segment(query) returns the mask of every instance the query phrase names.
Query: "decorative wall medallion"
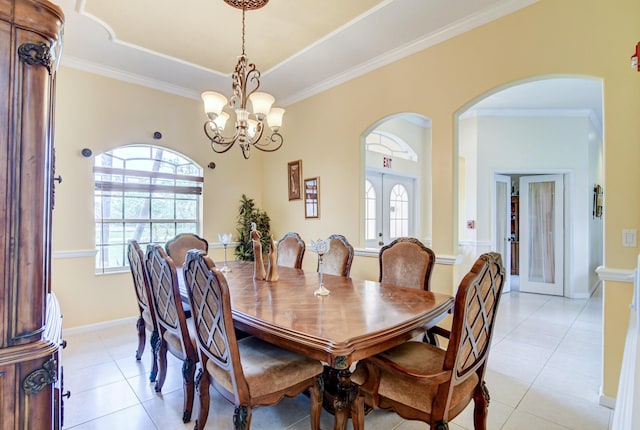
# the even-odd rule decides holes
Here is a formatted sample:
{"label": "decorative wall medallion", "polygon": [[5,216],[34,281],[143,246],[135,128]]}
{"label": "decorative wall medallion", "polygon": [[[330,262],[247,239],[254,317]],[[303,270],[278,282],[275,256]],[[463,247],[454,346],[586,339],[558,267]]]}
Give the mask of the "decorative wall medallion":
{"label": "decorative wall medallion", "polygon": [[41,368],[30,373],[23,381],[23,388],[26,394],[36,394],[43,390],[48,385],[57,381],[57,362],[55,358],[51,358],[45,362]]}
{"label": "decorative wall medallion", "polygon": [[24,43],[18,49],[18,53],[20,60],[30,65],[41,65],[45,66],[51,75],[52,56],[51,58],[51,49],[47,44],[43,43],[36,44],[32,43]]}

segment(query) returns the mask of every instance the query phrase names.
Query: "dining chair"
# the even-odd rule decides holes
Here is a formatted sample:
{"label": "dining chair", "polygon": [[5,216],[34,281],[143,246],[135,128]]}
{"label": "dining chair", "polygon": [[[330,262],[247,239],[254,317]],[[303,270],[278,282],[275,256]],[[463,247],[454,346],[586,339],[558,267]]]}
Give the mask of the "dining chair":
{"label": "dining chair", "polygon": [[429,292],[430,288],[430,280],[436,259],[435,254],[431,249],[423,245],[419,240],[409,237],[401,237],[394,240],[380,249],[379,256],[380,275],[379,282],[403,286],[423,289]]}
{"label": "dining chair", "polygon": [[136,353],[136,360],[140,360],[145,349],[146,335],[146,331],[151,332],[150,342],[150,346],[152,353],[152,364],[149,378],[150,382],[155,382],[158,373],[157,352],[159,345],[159,337],[155,313],[147,270],[144,265],[144,254],[136,240],[130,240],[128,243],[128,250],[127,255],[132,276],[138,306],[140,314],[136,324],[138,335],[138,347]]}
{"label": "dining chair", "polygon": [[297,232],[289,232],[280,239],[277,245],[277,265],[282,266],[300,269],[302,267],[302,263],[305,251],[305,244]]}
{"label": "dining chair", "polygon": [[165,251],[172,259],[174,264],[177,268],[181,268],[184,263],[187,251],[191,249],[198,249],[208,251],[208,244],[207,240],[193,233],[180,233],[165,243]]}
{"label": "dining chair", "polygon": [[161,245],[148,245],[145,263],[148,271],[153,300],[155,307],[160,339],[160,344],[158,350],[158,359],[159,371],[155,391],[160,392],[165,381],[167,372],[167,350],[183,362],[182,370],[184,395],[183,422],[189,422],[191,418],[194,396],[194,380],[195,368],[198,361],[197,347],[194,335],[195,331],[192,317],[187,320],[181,299],[175,266],[171,258],[166,253]]}
{"label": "dining chair", "polygon": [[[419,288],[430,291],[430,281],[436,259],[435,254],[432,250],[424,245],[417,239],[409,237],[400,237],[381,248],[379,254],[380,276],[379,280],[382,282],[406,287]],[[424,340],[437,345],[437,339],[430,329],[436,323],[432,323],[425,327],[425,331]]]}
{"label": "dining chair", "polygon": [[487,253],[480,256],[461,282],[455,297],[452,326],[450,331],[438,327],[438,334],[449,339],[446,350],[428,343],[411,341],[359,362],[351,379],[360,385],[360,393],[356,402],[354,415],[361,429],[364,423],[364,404],[385,409],[391,409],[405,419],[424,421],[434,430],[448,430],[448,422],[462,412],[470,402],[474,401],[474,430],[485,430],[489,400],[489,394],[484,380],[493,331],[505,275],[501,256],[497,253]]}
{"label": "dining chair", "polygon": [[340,276],[349,277],[352,262],[354,254],[354,248],[343,235],[333,234],[328,239],[330,242],[329,250],[323,255],[323,273]]}
{"label": "dining chair", "polygon": [[202,251],[190,250],[187,255],[185,266],[185,279],[192,307],[201,367],[198,377],[198,390],[200,401],[200,410],[195,429],[200,430],[204,429],[208,417],[210,402],[209,386],[213,386],[225,399],[234,404],[234,415],[233,420],[235,429],[250,429],[253,407],[277,404],[284,396],[293,397],[310,390],[310,411],[311,429],[319,430],[323,396],[320,376],[324,368],[320,362],[281,348],[252,336],[236,340],[229,289],[225,277]]}

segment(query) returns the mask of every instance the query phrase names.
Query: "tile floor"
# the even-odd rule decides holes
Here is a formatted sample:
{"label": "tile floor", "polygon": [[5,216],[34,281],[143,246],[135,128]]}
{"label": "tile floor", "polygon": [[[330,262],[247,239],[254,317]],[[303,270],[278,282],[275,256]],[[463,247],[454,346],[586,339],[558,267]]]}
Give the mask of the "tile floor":
{"label": "tile floor", "polygon": [[[602,296],[599,288],[589,301],[514,292],[504,294],[500,305],[486,379],[491,396],[488,420],[488,429],[519,430],[609,430],[612,411],[598,404],[598,394],[601,383],[601,359]],[[181,364],[171,358],[168,376],[162,394],[157,394],[148,380],[150,353],[148,344],[141,361],[136,361],[134,356],[136,345],[135,324],[129,322],[89,332],[77,331],[65,334],[68,346],[63,352],[65,387],[73,393],[65,403],[65,429],[84,430],[142,429],[163,430],[192,429],[195,422],[182,424],[182,406]],[[262,407],[254,410],[252,429],[283,429],[296,430],[309,428],[307,397],[299,396],[293,399],[285,399],[276,407]],[[366,417],[365,428],[373,430],[412,430],[429,428],[425,423],[403,420],[393,413],[375,410]],[[206,429],[232,429],[233,408],[212,389],[210,414]],[[468,408],[449,425],[452,430],[473,429],[472,408]],[[323,412],[322,429],[333,428],[332,416]],[[193,418],[197,416],[197,395]]]}

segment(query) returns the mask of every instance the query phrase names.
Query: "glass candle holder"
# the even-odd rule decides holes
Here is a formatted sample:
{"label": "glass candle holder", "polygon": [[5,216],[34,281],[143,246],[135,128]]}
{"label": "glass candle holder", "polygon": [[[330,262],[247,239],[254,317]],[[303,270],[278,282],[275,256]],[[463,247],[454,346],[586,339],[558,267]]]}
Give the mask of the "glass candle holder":
{"label": "glass candle holder", "polygon": [[224,263],[223,267],[219,270],[224,273],[230,272],[231,270],[227,265],[227,247],[231,242],[232,238],[232,234],[230,233],[225,233],[221,234],[218,234],[218,238],[221,243],[223,244],[224,250]]}
{"label": "glass candle holder", "polygon": [[324,254],[329,251],[330,245],[330,240],[322,240],[320,239],[316,241],[311,241],[310,248],[313,252],[317,253],[318,257],[319,288],[314,291],[314,295],[325,296],[330,294],[330,290],[325,287],[323,281],[323,266],[322,266]]}

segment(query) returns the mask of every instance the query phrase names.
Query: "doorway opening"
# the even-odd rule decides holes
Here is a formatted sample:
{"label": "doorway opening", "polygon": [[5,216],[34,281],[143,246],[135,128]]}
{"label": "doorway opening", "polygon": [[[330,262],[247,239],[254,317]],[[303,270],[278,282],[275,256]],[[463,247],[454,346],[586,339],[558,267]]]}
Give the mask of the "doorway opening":
{"label": "doorway opening", "polygon": [[[462,276],[481,252],[500,251],[506,264],[518,270],[521,291],[524,286],[523,271],[532,276],[527,282],[542,282],[546,286],[536,285],[536,292],[543,294],[557,294],[574,298],[588,298],[598,285],[595,268],[603,263],[603,218],[592,216],[592,192],[595,184],[603,185],[604,177],[602,125],[602,82],[599,78],[563,77],[544,77],[510,84],[479,97],[457,113],[457,185],[458,252],[463,258],[463,263],[457,270],[457,276]],[[563,193],[561,203],[550,207],[561,209],[559,227],[553,229],[532,224],[523,225],[522,189],[517,196],[519,230],[518,247],[512,246],[511,225],[512,195],[515,187],[508,181],[502,185],[494,179],[495,175],[535,176],[541,174],[562,176],[562,185],[544,185],[555,187],[550,195],[557,196],[560,189]],[[541,255],[554,255],[553,263],[530,251],[552,244],[561,247]],[[522,235],[523,228],[527,229],[529,242],[525,250]],[[546,240],[547,232],[553,232],[553,241]],[[556,285],[553,292],[546,288],[547,283]]]}
{"label": "doorway opening", "polygon": [[399,237],[408,236],[415,237],[429,245],[431,240],[431,121],[426,117],[413,113],[402,113],[386,117],[376,122],[364,132],[361,139],[365,163],[362,172],[363,195],[361,200],[362,204],[362,242],[368,248],[378,248]]}

